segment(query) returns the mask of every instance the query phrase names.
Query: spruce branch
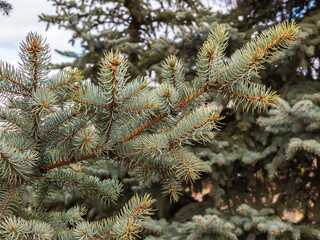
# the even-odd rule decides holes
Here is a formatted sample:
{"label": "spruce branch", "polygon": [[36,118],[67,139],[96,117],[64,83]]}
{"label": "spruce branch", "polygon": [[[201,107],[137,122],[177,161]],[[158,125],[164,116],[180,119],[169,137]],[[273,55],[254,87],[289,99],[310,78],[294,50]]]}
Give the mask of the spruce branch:
{"label": "spruce branch", "polygon": [[117,103],[116,91],[116,87],[120,87],[126,84],[127,78],[127,64],[124,58],[124,56],[119,54],[118,52],[114,53],[111,51],[102,61],[101,71],[100,78],[100,86],[105,90],[106,95],[110,102],[109,105],[110,109],[109,114],[109,118],[108,123],[106,127],[106,142],[109,140],[111,128],[114,120],[114,114]]}
{"label": "spruce branch", "polygon": [[9,183],[20,184],[25,181],[30,179],[30,177],[35,171],[34,166],[35,168],[37,158],[37,154],[35,151],[25,150],[27,151],[22,151],[18,149],[14,146],[6,144],[5,140],[0,140],[0,161],[1,165],[0,170],[0,179]]}
{"label": "spruce branch", "polygon": [[182,182],[178,179],[172,174],[169,174],[167,171],[165,179],[164,177],[161,183],[162,185],[162,194],[171,196],[170,197],[170,202],[177,202],[179,199],[179,195],[183,195],[181,193],[183,189],[182,186]]}
{"label": "spruce branch", "polygon": [[3,63],[1,60],[0,65],[0,73],[1,79],[0,77],[1,83],[1,89],[5,90],[9,90],[22,91],[23,94],[27,94],[31,91],[30,90],[28,87],[24,86],[22,82],[21,81],[21,74],[17,72],[14,68],[14,67],[7,63]]}
{"label": "spruce branch", "polygon": [[21,72],[28,82],[28,86],[30,86],[35,91],[38,87],[45,80],[48,70],[49,62],[51,58],[49,54],[49,46],[45,43],[45,39],[36,33],[31,33],[26,37],[26,41],[21,44],[20,48],[21,52],[19,55],[22,62],[20,66],[20,70]]}
{"label": "spruce branch", "polygon": [[177,57],[172,55],[172,56],[167,57],[163,62],[161,75],[164,82],[166,82],[171,85],[179,91],[180,91],[183,86],[185,81],[184,78],[184,73],[183,69],[182,62],[181,60],[177,59]]}
{"label": "spruce branch", "polygon": [[268,105],[276,105],[277,103],[278,95],[270,89],[266,89],[265,85],[261,85],[256,83],[249,83],[246,81],[241,81],[241,84],[229,85],[224,86],[214,85],[213,88],[223,93],[228,98],[234,100],[236,106],[241,106],[243,110],[251,108],[253,110],[257,108],[261,111],[262,110],[267,110]]}
{"label": "spruce branch", "polygon": [[188,138],[190,140],[199,141],[203,139],[206,140],[204,132],[209,132],[213,129],[218,129],[216,123],[222,119],[217,111],[209,108],[204,107],[198,109],[194,111],[190,114],[182,119],[172,130],[170,134],[170,139],[171,139],[169,144],[172,145],[177,144],[183,142],[188,142]]}
{"label": "spruce branch", "polygon": [[140,230],[139,224],[141,220],[143,220],[149,216],[154,214],[150,206],[156,201],[151,199],[150,195],[147,194],[142,197],[137,196],[137,195],[130,199],[128,203],[123,207],[118,216],[116,222],[113,227],[114,237],[116,239],[135,239],[137,235]]}
{"label": "spruce branch", "polygon": [[281,132],[285,132],[289,130],[287,129],[295,126],[294,122],[300,121],[300,120],[306,123],[317,121],[320,119],[320,108],[314,104],[309,100],[301,100],[296,103],[291,107],[286,101],[282,99],[277,99],[277,108],[273,108],[270,112],[270,117],[260,117],[257,122],[262,126],[265,126],[267,131],[274,132],[274,133]]}
{"label": "spruce branch", "polygon": [[0,224],[0,234],[6,239],[14,240],[15,239],[20,239],[24,240],[31,239],[48,240],[52,239],[53,235],[53,228],[48,224],[44,222],[33,220],[27,221],[21,218],[17,218],[13,216],[11,217],[6,217]]}
{"label": "spruce branch", "polygon": [[178,105],[179,108],[181,108],[185,106],[187,104],[199,97],[203,94],[208,91],[209,88],[206,86],[195,90],[194,89],[183,98]]}
{"label": "spruce branch", "polygon": [[119,196],[119,195],[122,190],[122,184],[115,180],[105,180],[101,181],[96,177],[88,176],[82,173],[77,173],[69,171],[61,171],[55,172],[53,171],[44,176],[43,179],[62,188],[66,187],[71,189],[77,192],[81,195],[88,196],[96,196],[97,193],[99,197],[103,202],[115,202]]}
{"label": "spruce branch", "polygon": [[140,77],[142,78],[138,78],[130,82],[126,85],[121,97],[120,96],[119,104],[120,104],[125,101],[131,100],[133,96],[134,97],[135,97],[144,92],[144,90],[146,90],[150,84],[150,80],[146,77]]}
{"label": "spruce branch", "polygon": [[109,107],[108,107],[104,105],[98,104],[94,102],[87,101],[85,100],[75,99],[74,101],[77,103],[88,105],[93,106],[97,108],[102,108],[108,110],[109,110]]}
{"label": "spruce branch", "polygon": [[[253,104],[251,109],[255,109],[255,107],[264,108],[270,103],[276,103],[275,93],[270,92],[270,90],[263,89],[263,87],[253,84],[248,81],[251,77],[257,75],[262,66],[261,64],[270,61],[270,56],[280,52],[289,47],[292,41],[297,40],[297,27],[295,23],[281,23],[270,29],[247,44],[241,49],[235,52],[230,59],[225,62],[222,54],[226,46],[226,38],[223,28],[218,29],[209,35],[207,42],[204,43],[198,56],[197,68],[198,70],[198,79],[195,80],[195,85],[198,86],[195,91],[185,97],[178,106],[182,107],[202,94],[211,89],[215,89],[223,92],[227,95],[237,99],[254,100],[259,104]],[[217,58],[214,65],[216,69],[211,69],[211,59]],[[215,51],[216,45],[220,47],[218,56]],[[244,109],[249,109],[246,102],[242,105]],[[216,38],[220,41],[216,43]],[[219,29],[221,32],[219,35]]]}
{"label": "spruce branch", "polygon": [[63,222],[70,225],[74,226],[78,224],[80,222],[85,220],[81,217],[85,215],[86,215],[87,211],[88,210],[84,207],[80,208],[79,206],[75,206],[71,208],[66,212],[62,215],[61,216],[62,222]]}
{"label": "spruce branch", "polygon": [[79,158],[71,157],[73,158],[64,157],[53,161],[48,163],[44,166],[41,168],[41,172],[43,172],[45,173],[52,169],[68,165],[82,161],[90,159],[94,159],[94,158],[98,157],[97,154],[93,153],[89,153],[82,156],[77,157]]}
{"label": "spruce branch", "polygon": [[80,71],[76,69],[74,69],[70,71],[65,71],[57,75],[56,78],[52,78],[52,81],[49,82],[49,90],[53,90],[56,91],[62,88],[69,89],[76,85],[75,84],[75,83],[80,82],[82,77]]}
{"label": "spruce branch", "polygon": [[6,128],[7,126],[7,129],[17,129],[21,130],[24,129],[25,125],[25,123],[21,117],[14,112],[4,108],[0,108],[0,115],[1,121]]}
{"label": "spruce branch", "polygon": [[13,211],[17,208],[18,202],[16,196],[18,188],[17,190],[17,187],[19,186],[15,185],[11,186],[11,185],[1,183],[0,188],[0,219],[3,219],[3,217],[13,213]]}
{"label": "spruce branch", "polygon": [[[39,136],[41,138],[53,131],[65,122],[78,115],[82,113],[80,112],[62,111],[52,114],[46,121],[42,124],[48,128],[42,131],[44,132]],[[52,121],[53,118],[56,121]],[[44,104],[48,104],[50,103],[46,103]]]}
{"label": "spruce branch", "polygon": [[[86,168],[96,164],[117,162],[121,166],[127,166],[128,173],[142,179],[144,183],[161,182],[163,194],[169,194],[172,201],[177,201],[183,189],[182,183],[198,180],[202,173],[208,170],[208,165],[186,146],[199,142],[204,143],[212,141],[215,135],[215,130],[219,130],[220,112],[211,107],[203,106],[210,93],[220,93],[227,96],[246,110],[250,108],[266,109],[270,104],[279,103],[276,121],[264,120],[276,125],[285,124],[284,120],[301,115],[311,118],[319,115],[317,106],[306,100],[292,107],[284,105],[271,90],[262,85],[249,82],[250,78],[259,72],[261,63],[268,61],[269,57],[286,48],[297,37],[295,24],[287,23],[275,27],[251,42],[233,55],[230,60],[225,58],[225,50],[227,46],[227,33],[224,27],[216,26],[211,32],[199,52],[196,64],[197,76],[192,82],[185,81],[182,61],[174,56],[169,56],[162,65],[163,83],[156,87],[151,86],[149,78],[144,77],[135,79],[129,83],[128,64],[125,56],[118,51],[107,53],[101,61],[98,86],[86,81],[78,70],[68,70],[48,77],[49,47],[42,37],[34,33],[30,33],[21,45],[21,64],[19,70],[15,70],[12,66],[4,64],[0,65],[0,95],[5,99],[0,115],[3,125],[3,130],[0,136],[0,180],[8,183],[1,185],[0,208],[2,221],[0,225],[0,238],[12,239],[12,235],[25,239],[33,238],[42,239],[61,238],[64,233],[66,238],[93,239],[135,239],[140,233],[144,219],[152,214],[151,206],[154,201],[148,194],[143,197],[134,196],[125,206],[116,217],[94,222],[87,222],[81,217],[86,211],[82,208],[73,208],[61,215],[52,212],[45,217],[47,208],[58,195],[59,191],[64,191],[74,196],[98,198],[104,204],[117,201],[122,190],[122,185],[119,181],[91,176],[78,165],[86,164]],[[237,231],[233,224],[217,217],[221,226],[216,227],[212,218],[203,219],[204,223],[195,219],[194,226],[186,226],[186,231],[191,239],[200,237],[206,231],[218,232],[228,238],[234,238],[232,231]],[[279,231],[282,223],[273,224],[260,221],[259,225],[268,224],[267,229],[260,230],[272,236],[276,235],[268,225],[276,226]],[[244,160],[256,161],[273,152],[278,145],[263,154],[254,153],[255,160],[243,156]],[[16,206],[28,206],[28,210],[15,211]],[[77,169],[73,169],[72,163],[77,163]],[[299,146],[308,150],[309,145]],[[191,233],[191,229],[197,232]]]}
{"label": "spruce branch", "polygon": [[134,138],[136,136],[143,132],[145,130],[149,128],[156,123],[168,115],[167,113],[158,113],[160,114],[156,115],[152,118],[143,123],[139,127],[135,129],[127,135],[120,140],[121,143],[123,143]]}
{"label": "spruce branch", "polygon": [[106,219],[99,221],[89,223],[87,222],[82,222],[78,224],[75,230],[75,235],[82,239],[136,239],[137,234],[140,230],[140,224],[142,220],[149,216],[153,214],[151,206],[155,201],[149,197],[151,196],[146,194],[143,197],[135,196],[127,203],[116,217]]}
{"label": "spruce branch", "polygon": [[320,143],[315,140],[304,140],[297,138],[291,138],[286,153],[286,158],[288,159],[292,159],[294,156],[295,152],[299,151],[300,150],[304,150],[308,152],[314,153],[315,155],[320,156]]}
{"label": "spruce branch", "polygon": [[224,57],[224,53],[227,46],[227,35],[226,28],[223,26],[217,25],[209,34],[206,42],[202,46],[199,52],[197,59],[197,76],[198,74],[197,85],[198,83],[200,88],[204,86],[208,87],[210,83],[220,76],[222,71],[225,69]]}
{"label": "spruce branch", "polygon": [[184,181],[188,181],[192,182],[200,178],[200,173],[205,170],[204,164],[202,160],[193,154],[192,152],[185,148],[175,147],[176,148],[170,147],[169,147],[173,157],[174,157],[176,163],[175,165],[176,171],[176,175],[178,179],[183,179]]}
{"label": "spruce branch", "polygon": [[[106,126],[104,122],[101,126],[106,132],[107,140],[111,137],[110,141],[116,139],[117,147],[127,143],[132,144],[137,139],[142,140],[138,136],[158,125],[165,123],[178,112],[182,111],[187,103],[194,104],[196,98],[203,97],[208,91],[217,90],[232,98],[246,110],[250,107],[264,109],[277,98],[273,92],[261,85],[249,83],[245,78],[237,84],[227,85],[220,79],[228,65],[224,63],[224,51],[226,47],[226,33],[224,27],[216,27],[210,34],[199,53],[197,66],[199,70],[198,75],[191,88],[183,81],[183,69],[177,58],[169,57],[162,66],[166,69],[162,74],[165,82],[155,89],[150,91],[147,82],[139,80],[125,86],[128,78],[126,74],[127,66],[123,57],[119,52],[106,54],[101,66],[100,83],[98,87],[88,84],[80,85],[81,91],[76,90],[74,101],[82,105],[90,105],[95,107],[93,114],[100,114],[105,119],[109,119]],[[181,144],[190,141],[189,137],[194,140],[199,139],[208,140],[213,137],[207,138],[209,132],[213,128],[208,125],[210,117],[205,117],[196,125],[195,118],[187,114],[179,120],[178,129],[172,131],[172,140],[168,147],[174,159],[178,160],[189,174],[185,179],[193,180],[199,177],[188,165],[171,145],[177,143]],[[143,148],[137,148],[130,153],[114,151],[113,155],[123,157],[126,162],[141,162],[136,157],[141,154],[154,156],[154,151]],[[267,34],[247,46],[251,46],[260,41],[269,41],[267,48],[273,49],[275,43],[273,38],[266,38]],[[277,27],[278,31],[286,32],[286,37],[294,35],[293,26],[289,24],[287,30],[282,25]],[[139,101],[134,104],[130,104],[130,107],[123,107],[126,100],[133,97]],[[79,161],[71,158],[56,164],[56,167]],[[153,96],[148,100],[139,102],[143,93]],[[156,144],[152,144],[150,140],[146,146],[155,146],[155,151],[164,151]],[[132,117],[136,114],[140,114],[138,118],[126,122],[126,117]],[[149,162],[142,162],[140,166],[156,167]],[[180,165],[178,172],[181,178],[183,173]],[[175,88],[179,81],[181,88]],[[116,131],[120,132],[117,136],[112,133]],[[119,89],[120,95],[116,94],[116,89]],[[216,118],[211,120],[217,121],[219,117]],[[281,35],[278,41],[282,41]],[[81,157],[77,159],[88,159]],[[97,98],[97,94],[102,97]],[[50,168],[54,167],[55,163]]]}
{"label": "spruce branch", "polygon": [[227,82],[233,82],[246,76],[250,77],[252,74],[256,74],[261,68],[263,63],[267,62],[271,60],[271,56],[277,54],[283,50],[289,48],[292,41],[296,40],[298,36],[297,34],[298,28],[294,22],[284,22],[270,28],[262,34],[261,34],[248,43],[242,48],[234,53],[231,57],[227,64],[228,67],[223,72],[220,77],[220,81],[224,83]]}

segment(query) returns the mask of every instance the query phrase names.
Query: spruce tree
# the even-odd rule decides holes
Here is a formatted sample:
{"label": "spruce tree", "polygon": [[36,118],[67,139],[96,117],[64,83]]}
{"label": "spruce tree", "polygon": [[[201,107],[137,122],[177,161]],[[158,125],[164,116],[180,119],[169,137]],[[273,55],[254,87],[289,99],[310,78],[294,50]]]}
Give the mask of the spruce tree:
{"label": "spruce tree", "polygon": [[[148,222],[145,218],[152,214],[151,204],[155,201],[148,195],[133,197],[116,216],[90,222],[90,215],[84,205],[80,202],[64,211],[55,208],[55,201],[65,194],[76,195],[83,198],[100,199],[102,204],[116,204],[123,189],[123,184],[115,179],[100,179],[85,169],[106,163],[126,167],[131,174],[141,179],[143,184],[160,181],[163,194],[168,194],[173,201],[177,201],[182,190],[182,183],[198,180],[201,174],[210,168],[210,162],[203,161],[191,151],[189,146],[194,142],[205,142],[212,141],[223,118],[218,110],[206,102],[211,94],[227,96],[244,109],[253,109],[266,110],[268,106],[282,104],[275,92],[265,86],[250,81],[251,77],[258,75],[263,65],[289,47],[297,38],[297,25],[284,22],[270,29],[249,42],[226,61],[223,55],[227,46],[227,35],[226,28],[218,25],[213,29],[199,51],[195,64],[198,76],[191,82],[185,81],[183,67],[180,60],[173,56],[168,56],[162,66],[162,75],[163,83],[157,87],[152,87],[148,77],[129,78],[126,56],[117,51],[106,53],[101,62],[97,86],[83,78],[79,70],[75,69],[63,71],[55,75],[49,75],[49,47],[41,36],[35,33],[30,33],[21,45],[21,61],[19,70],[6,63],[1,63],[0,73],[2,104],[0,117],[2,121],[0,159],[1,194],[0,199],[0,238],[5,239],[135,239]],[[244,205],[239,207],[241,213],[252,218],[257,215],[256,210]],[[235,229],[230,223],[215,232],[235,238],[234,233],[227,231]],[[286,229],[287,225],[280,221],[273,224],[280,229]],[[263,227],[271,228],[262,219]],[[198,223],[202,222],[204,227],[208,225],[199,218]],[[264,210],[261,215],[269,213]]]}
{"label": "spruce tree", "polygon": [[148,55],[146,51],[152,43],[148,39],[158,37],[160,31],[169,34],[178,26],[192,23],[201,17],[210,14],[209,9],[206,9],[199,0],[194,1],[184,0],[171,0],[167,1],[159,0],[154,1],[136,0],[122,0],[102,1],[98,0],[86,1],[49,0],[56,8],[56,15],[50,15],[43,14],[39,16],[40,20],[47,23],[47,29],[52,25],[56,25],[74,33],[70,42],[80,41],[84,53],[77,53],[68,51],[62,52],[57,50],[60,54],[73,58],[73,62],[55,65],[55,67],[62,68],[69,66],[76,67],[81,70],[85,78],[89,78],[93,81],[97,80],[100,61],[104,54],[112,49],[119,50],[128,56],[129,71],[133,78],[149,70],[150,66],[164,59],[167,55]]}

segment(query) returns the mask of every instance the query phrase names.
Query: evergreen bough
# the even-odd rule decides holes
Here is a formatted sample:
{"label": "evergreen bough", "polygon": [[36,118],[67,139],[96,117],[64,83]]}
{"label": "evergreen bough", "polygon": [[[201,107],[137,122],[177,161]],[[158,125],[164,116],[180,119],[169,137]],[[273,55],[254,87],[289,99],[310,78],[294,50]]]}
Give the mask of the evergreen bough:
{"label": "evergreen bough", "polygon": [[194,182],[209,166],[187,147],[194,142],[206,142],[212,140],[215,134],[212,130],[219,130],[219,121],[223,118],[215,107],[205,102],[210,95],[227,96],[244,109],[266,109],[270,105],[277,105],[278,99],[276,94],[262,85],[250,82],[251,76],[257,76],[264,63],[269,61],[292,43],[297,37],[297,25],[285,22],[275,26],[251,41],[234,53],[230,59],[225,59],[224,52],[227,46],[227,33],[224,27],[216,25],[199,51],[196,64],[197,76],[192,82],[185,81],[181,61],[174,56],[169,56],[162,65],[162,75],[163,83],[157,87],[152,87],[152,81],[145,77],[129,80],[126,57],[120,53],[112,51],[105,55],[101,63],[98,85],[93,84],[83,78],[77,69],[66,70],[54,75],[49,75],[49,47],[41,36],[35,33],[30,33],[20,47],[21,62],[19,70],[3,62],[0,66],[0,87],[2,102],[0,117],[1,121],[0,174],[0,239],[135,239],[143,228],[144,219],[153,213],[151,207],[154,201],[150,195],[135,196],[125,205],[117,216],[95,221],[86,221],[86,209],[81,206],[75,206],[64,212],[51,211],[56,195],[63,193],[72,193],[82,197],[99,198],[103,204],[115,204],[120,197],[123,186],[118,180],[110,179],[102,180],[83,171],[83,167],[98,165],[105,162],[127,168],[131,174],[142,179],[144,183],[161,182],[163,194],[169,194],[173,201],[177,201],[182,190],[182,182]]}

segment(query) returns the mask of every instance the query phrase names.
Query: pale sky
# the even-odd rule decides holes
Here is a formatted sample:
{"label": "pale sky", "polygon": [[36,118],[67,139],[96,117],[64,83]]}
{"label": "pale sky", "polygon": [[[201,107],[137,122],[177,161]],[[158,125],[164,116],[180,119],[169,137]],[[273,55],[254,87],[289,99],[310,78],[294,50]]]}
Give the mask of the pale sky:
{"label": "pale sky", "polygon": [[40,22],[38,17],[41,13],[50,14],[54,14],[55,8],[46,0],[6,0],[12,4],[14,8],[9,16],[4,16],[0,13],[0,60],[4,61],[17,66],[20,60],[18,55],[20,42],[25,39],[26,35],[31,31],[39,33],[46,38],[51,47],[52,61],[54,63],[72,61],[72,59],[64,57],[54,51],[54,49],[63,50],[76,51],[77,53],[81,53],[81,46],[78,44],[73,47],[68,41],[71,37],[71,32],[68,32],[51,25],[47,32],[46,29],[46,22]]}

